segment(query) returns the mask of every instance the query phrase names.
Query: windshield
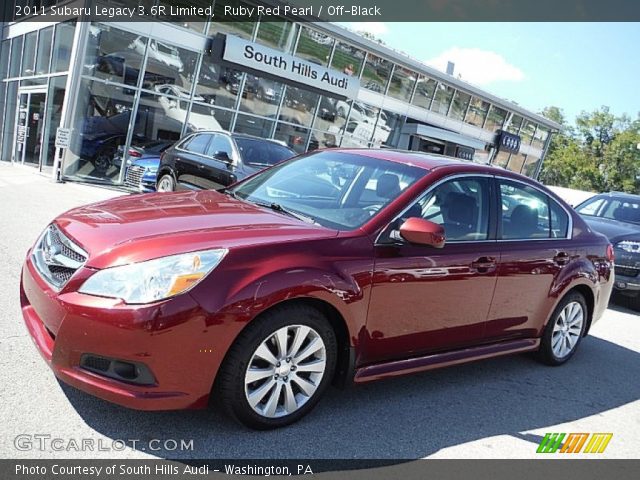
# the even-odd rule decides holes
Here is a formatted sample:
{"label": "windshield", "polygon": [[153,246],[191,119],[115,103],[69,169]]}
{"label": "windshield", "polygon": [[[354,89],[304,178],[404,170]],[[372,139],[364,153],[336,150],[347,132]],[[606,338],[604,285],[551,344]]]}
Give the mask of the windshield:
{"label": "windshield", "polygon": [[585,215],[605,218],[627,223],[640,224],[640,196],[637,199],[628,197],[599,197],[595,196],[575,208],[580,214]]}
{"label": "windshield", "polygon": [[355,154],[326,150],[301,156],[264,171],[230,189],[230,193],[242,199],[255,203],[268,205],[275,204],[308,217],[321,225],[340,230],[350,230],[363,225],[410,186],[427,173],[424,169],[403,164]]}
{"label": "windshield", "polygon": [[265,166],[271,166],[282,161],[290,158],[296,155],[296,152],[286,147],[273,142],[236,136],[234,138],[238,147],[243,163],[248,165]]}

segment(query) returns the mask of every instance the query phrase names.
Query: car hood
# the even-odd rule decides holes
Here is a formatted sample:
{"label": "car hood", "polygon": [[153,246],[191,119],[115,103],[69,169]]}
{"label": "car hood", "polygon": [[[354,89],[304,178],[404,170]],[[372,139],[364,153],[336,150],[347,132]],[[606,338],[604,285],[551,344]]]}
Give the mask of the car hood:
{"label": "car hood", "polygon": [[160,160],[159,156],[153,154],[149,154],[149,156],[145,156],[143,153],[143,157],[136,159],[131,162],[131,165],[140,166],[144,168],[159,168]]}
{"label": "car hood", "polygon": [[633,240],[640,241],[640,226],[601,217],[589,216],[584,215],[582,217],[592,230],[605,235],[613,245],[614,244],[622,240]]}
{"label": "car hood", "polygon": [[103,268],[137,262],[174,254],[213,248],[233,248],[264,245],[270,243],[335,237],[339,232],[312,224],[212,191],[196,192],[160,193],[126,196],[73,209],[57,218],[56,222],[63,231],[89,254],[88,267]]}

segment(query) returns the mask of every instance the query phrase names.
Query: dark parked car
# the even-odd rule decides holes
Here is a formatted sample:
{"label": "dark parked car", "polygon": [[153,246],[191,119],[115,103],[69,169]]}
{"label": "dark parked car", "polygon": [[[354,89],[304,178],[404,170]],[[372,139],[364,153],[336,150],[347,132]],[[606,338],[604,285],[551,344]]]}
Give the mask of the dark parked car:
{"label": "dark parked car", "polygon": [[[213,394],[241,423],[262,429],[284,426],[298,420],[314,407],[330,383],[360,383],[507,354],[533,352],[545,364],[561,365],[571,358],[590,328],[605,311],[613,283],[613,249],[605,237],[590,230],[578,214],[546,188],[525,176],[469,162],[398,151],[331,149],[300,156],[271,167],[223,191],[199,191],[121,197],[71,210],[52,221],[28,253],[22,272],[21,305],[27,328],[44,358],[62,381],[109,401],[136,409],[159,410],[205,407]],[[516,199],[502,208],[502,199]]]}
{"label": "dark parked car", "polygon": [[626,193],[612,192],[594,196],[580,204],[576,208],[588,225],[595,231],[606,235],[613,245],[615,254],[615,280],[614,287],[615,291],[629,298],[631,306],[636,309],[640,309],[640,196]]}
{"label": "dark parked car", "polygon": [[157,191],[162,192],[189,189],[216,189],[227,186],[260,170],[296,155],[296,152],[276,141],[264,139],[243,134],[214,131],[206,131],[189,135],[164,152],[161,157],[161,161],[157,177]]}

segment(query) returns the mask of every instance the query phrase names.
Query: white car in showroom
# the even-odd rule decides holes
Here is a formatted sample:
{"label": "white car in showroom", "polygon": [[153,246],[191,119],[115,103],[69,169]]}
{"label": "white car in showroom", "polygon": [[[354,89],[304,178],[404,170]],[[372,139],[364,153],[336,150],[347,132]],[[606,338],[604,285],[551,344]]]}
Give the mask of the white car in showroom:
{"label": "white car in showroom", "polygon": [[[187,115],[190,129],[195,130],[223,130],[221,126],[215,117],[215,110],[211,107],[207,105],[200,105],[194,102],[190,113],[188,110],[190,92],[182,88],[175,85],[155,85],[154,90],[160,94],[158,101],[164,111],[165,115],[182,123],[187,123]],[[196,102],[211,103],[206,101],[204,97],[197,95],[192,99]],[[178,98],[172,98],[164,95],[170,95]]]}
{"label": "white car in showroom", "polygon": [[[149,45],[149,57],[159,61],[170,67],[176,68],[179,72],[183,72],[184,68],[184,64],[180,57],[178,49],[170,45],[151,39]],[[129,48],[135,50],[140,55],[144,56],[146,45],[146,40],[141,37],[137,37],[129,46]]]}

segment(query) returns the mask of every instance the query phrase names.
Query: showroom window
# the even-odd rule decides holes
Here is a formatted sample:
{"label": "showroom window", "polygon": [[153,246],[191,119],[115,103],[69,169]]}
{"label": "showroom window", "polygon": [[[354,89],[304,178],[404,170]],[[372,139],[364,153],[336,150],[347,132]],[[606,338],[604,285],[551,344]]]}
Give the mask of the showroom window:
{"label": "showroom window", "polygon": [[411,103],[416,106],[429,109],[437,86],[437,81],[433,79],[421,75],[418,79],[415,93]]}
{"label": "showroom window", "polygon": [[237,100],[241,85],[243,74],[238,70],[213,62],[208,54],[203,56],[195,92],[196,96],[200,96],[208,100],[213,102],[216,106],[226,108],[234,108]]}
{"label": "showroom window", "polygon": [[69,67],[72,48],[75,30],[75,22],[65,22],[56,25],[55,28],[53,48],[51,70],[53,72],[60,72],[67,71]]}
{"label": "showroom window", "polygon": [[263,138],[272,138],[272,133],[274,128],[275,122],[270,120],[249,115],[238,114],[236,120],[234,128],[234,132],[247,134]]}
{"label": "showroom window", "polygon": [[539,149],[543,149],[547,140],[549,133],[549,129],[546,128],[540,125],[538,125],[533,139],[532,146]]}
{"label": "showroom window", "polygon": [[[533,188],[516,182],[500,179],[500,191],[502,207],[500,217],[500,223],[502,238],[506,240],[537,239],[551,238],[562,229],[562,222],[558,222],[555,231],[552,227],[549,206],[550,198]],[[564,235],[558,236],[566,236],[566,226]]]}
{"label": "showroom window", "polygon": [[365,52],[364,51],[346,43],[341,42],[337,42],[331,63],[332,68],[351,76],[358,77],[361,71],[365,56]]}
{"label": "showroom window", "polygon": [[283,104],[280,111],[279,120],[306,127],[311,126],[313,120],[316,107],[318,103],[319,95],[304,89],[291,86],[287,86],[285,92]]}
{"label": "showroom window", "polygon": [[62,109],[65,96],[67,79],[66,75],[50,77],[47,98],[47,108],[45,124],[46,130],[44,134],[42,161],[43,166],[48,167],[52,167],[54,163],[56,130],[61,125]]}
{"label": "showroom window", "polygon": [[22,52],[23,42],[24,36],[12,38],[11,53],[10,63],[9,70],[9,77],[19,77],[21,72],[20,73],[20,68],[22,56]]}
{"label": "showroom window", "polygon": [[[91,24],[89,28],[89,32],[84,62],[83,61],[84,74],[109,81],[133,86],[137,85],[147,44],[147,37],[127,32],[111,26]],[[162,83],[176,83],[169,71],[165,68]]]}
{"label": "showroom window", "polygon": [[[313,128],[322,131],[331,132],[335,135],[339,135],[345,122],[349,109],[349,105],[344,100],[340,100],[328,96],[322,95],[320,98],[317,113],[314,118]],[[340,110],[337,109],[341,106]]]}
{"label": "showroom window", "polygon": [[448,116],[454,119],[459,120],[463,120],[466,114],[471,98],[469,94],[464,93],[460,91],[456,91],[453,100]]}
{"label": "showroom window", "polygon": [[334,42],[333,38],[327,35],[308,27],[303,27],[300,36],[296,50],[296,55],[313,63],[324,66],[328,65]]}
{"label": "showroom window", "polygon": [[506,168],[507,164],[508,164],[510,155],[508,152],[501,151],[496,154],[496,155],[492,162],[492,164],[503,168]]}
{"label": "showroom window", "polygon": [[229,130],[231,125],[232,115],[231,111],[215,108],[209,103],[205,104],[194,102],[191,106],[186,128],[187,132],[201,129],[212,130]]}
{"label": "showroom window", "polygon": [[242,21],[242,17],[234,17],[229,15],[225,15],[225,7],[230,7],[235,10],[239,8],[256,8],[253,6],[240,0],[227,0],[223,1],[216,1],[214,4],[214,10],[213,19],[219,19],[212,22],[209,29],[209,37],[218,33],[231,34],[248,40],[252,38],[256,22],[252,21]]}
{"label": "showroom window", "polygon": [[540,158],[535,157],[531,155],[528,155],[524,164],[522,172],[525,175],[533,178],[536,173],[538,166],[540,162]]}
{"label": "showroom window", "polygon": [[393,64],[389,61],[381,58],[369,53],[366,58],[366,62],[361,79],[361,86],[377,93],[384,94],[389,78]]}
{"label": "showroom window", "polygon": [[388,91],[388,95],[401,101],[409,102],[417,79],[417,74],[413,71],[396,65],[391,80]]}
{"label": "showroom window", "polygon": [[52,40],[53,32],[53,27],[49,27],[39,31],[35,73],[38,75],[49,73],[49,65],[51,57]]}
{"label": "showroom window", "polygon": [[[78,177],[101,182],[117,183],[123,164],[121,154],[125,144],[130,122],[134,97],[133,92],[127,88],[89,79],[83,79],[78,90],[80,93],[75,113],[74,124],[75,131],[83,133],[72,137],[71,147],[65,150],[65,176]],[[153,128],[153,118],[145,118],[149,129]]]}
{"label": "showroom window", "polygon": [[242,111],[257,115],[274,118],[274,120],[283,92],[283,84],[270,78],[262,77],[258,77],[247,73],[245,76],[244,88],[240,105]]}
{"label": "showroom window", "polygon": [[506,125],[506,131],[513,134],[518,134],[523,123],[523,119],[521,116],[511,113]]}
{"label": "showroom window", "polygon": [[35,61],[37,42],[37,36],[38,32],[34,31],[29,33],[25,35],[24,40],[24,44],[22,56],[22,63],[21,76],[30,76],[34,75],[35,71]]}
{"label": "showroom window", "polygon": [[526,158],[526,154],[512,154],[508,163],[507,168],[509,170],[518,173],[520,173],[524,164],[525,164]]}
{"label": "showroom window", "polygon": [[535,132],[536,124],[528,120],[525,120],[522,125],[520,132],[521,140],[522,145],[530,145],[532,141]]}
{"label": "showroom window", "polygon": [[465,122],[478,127],[482,127],[488,112],[490,105],[489,103],[484,101],[474,96],[471,100],[467,114],[465,118]]}
{"label": "showroom window", "polygon": [[294,125],[282,122],[278,122],[274,135],[274,138],[278,140],[284,141],[287,145],[298,153],[304,153],[306,150],[307,143],[309,136],[310,130],[299,125]]}
{"label": "showroom window", "polygon": [[294,46],[297,34],[297,29],[298,25],[288,21],[260,21],[256,37],[256,42],[260,43],[269,47],[288,53],[292,51]]}
{"label": "showroom window", "polygon": [[2,159],[4,160],[11,161],[14,142],[14,136],[16,120],[17,96],[18,82],[16,81],[6,83],[6,94],[5,121],[2,122],[3,130]]}
{"label": "showroom window", "polygon": [[484,128],[484,129],[492,132],[502,128],[507,116],[507,111],[494,105],[491,105]]}
{"label": "showroom window", "polygon": [[454,88],[444,84],[439,83],[436,89],[435,96],[433,101],[431,105],[431,110],[442,115],[447,115],[454,93]]}

